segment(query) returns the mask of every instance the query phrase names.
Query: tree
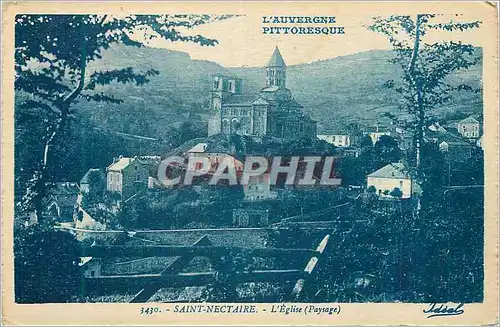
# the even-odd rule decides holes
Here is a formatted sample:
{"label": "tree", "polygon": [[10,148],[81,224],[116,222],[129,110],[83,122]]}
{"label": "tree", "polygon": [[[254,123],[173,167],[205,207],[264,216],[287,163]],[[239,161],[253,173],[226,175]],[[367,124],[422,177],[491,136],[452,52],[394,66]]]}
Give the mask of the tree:
{"label": "tree", "polygon": [[[33,172],[33,176],[28,180],[25,194],[21,205],[25,212],[33,212],[39,218],[42,211],[42,201],[45,195],[45,184],[50,177],[48,172],[53,149],[63,139],[62,135],[68,128],[76,108],[75,104],[81,100],[121,104],[122,100],[101,92],[101,86],[113,83],[133,83],[140,85],[147,83],[149,77],[157,75],[159,71],[151,70],[138,73],[132,68],[87,72],[88,63],[100,59],[102,52],[115,43],[120,43],[130,46],[142,47],[149,39],[161,38],[175,42],[191,42],[206,46],[214,46],[218,41],[198,35],[184,35],[181,31],[229,16],[212,17],[205,15],[134,15],[122,16],[96,15],[17,15],[16,19],[15,40],[15,91],[27,94],[16,109],[27,115],[38,116],[40,127],[44,130],[39,153]],[[41,118],[36,113],[44,114]]]}
{"label": "tree", "polygon": [[362,148],[369,148],[373,147],[373,142],[370,136],[368,135],[364,135],[361,140],[360,144]]}
{"label": "tree", "polygon": [[397,198],[401,198],[403,196],[403,192],[397,187],[396,187],[388,194],[391,196]]}
{"label": "tree", "polygon": [[36,226],[19,230],[14,239],[15,249],[14,263],[15,283],[15,297],[17,303],[56,303],[67,302],[77,295],[80,286],[79,259],[80,250],[77,241],[70,233],[45,229]]}
{"label": "tree", "polygon": [[468,85],[451,85],[446,79],[452,72],[473,66],[482,59],[476,55],[473,45],[452,41],[443,41],[428,43],[425,37],[435,31],[463,31],[479,27],[481,22],[477,21],[469,22],[442,21],[442,15],[430,14],[419,14],[413,17],[407,15],[397,16],[390,16],[386,18],[375,17],[373,23],[368,29],[386,35],[395,55],[391,62],[401,66],[403,74],[401,80],[397,82],[393,80],[387,81],[386,86],[401,94],[403,101],[401,107],[413,115],[414,119],[409,127],[414,131],[415,147],[415,159],[417,174],[420,177],[421,150],[428,113],[433,109],[449,100],[451,91],[469,90],[476,92],[481,92]]}
{"label": "tree", "polygon": [[401,151],[396,140],[390,136],[386,135],[382,135],[379,139],[374,146],[375,153],[376,153],[380,162],[380,166],[384,166],[387,164],[399,161],[401,158]]}

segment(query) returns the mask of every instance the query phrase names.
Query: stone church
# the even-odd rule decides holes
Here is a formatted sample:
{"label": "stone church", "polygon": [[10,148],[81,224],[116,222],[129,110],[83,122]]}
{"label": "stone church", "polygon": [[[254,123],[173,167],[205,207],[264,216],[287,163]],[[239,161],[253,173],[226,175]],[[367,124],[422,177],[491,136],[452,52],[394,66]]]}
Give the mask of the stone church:
{"label": "stone church", "polygon": [[316,121],[312,120],[309,115],[303,112],[303,107],[295,101],[290,90],[286,86],[286,64],[277,46],[266,67],[265,87],[261,89],[258,95],[242,95],[242,79],[220,75],[214,76],[211,97],[211,109],[214,114],[208,125],[208,135],[223,134],[237,134],[258,137],[266,136],[287,139],[296,139],[304,137],[316,138]]}

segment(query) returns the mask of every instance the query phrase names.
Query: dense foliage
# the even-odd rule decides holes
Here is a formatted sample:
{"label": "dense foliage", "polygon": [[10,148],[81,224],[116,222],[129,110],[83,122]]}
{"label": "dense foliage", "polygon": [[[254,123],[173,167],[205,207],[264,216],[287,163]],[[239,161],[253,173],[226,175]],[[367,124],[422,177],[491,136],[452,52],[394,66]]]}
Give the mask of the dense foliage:
{"label": "dense foliage", "polygon": [[[22,209],[40,216],[42,212],[42,202],[45,195],[45,184],[51,180],[50,171],[53,166],[52,157],[53,149],[62,142],[77,108],[76,104],[82,100],[109,103],[121,103],[123,100],[103,92],[101,86],[113,83],[134,83],[139,86],[147,83],[150,77],[160,73],[153,69],[138,73],[131,67],[88,72],[88,64],[101,58],[102,52],[115,43],[139,47],[146,41],[157,38],[173,41],[192,42],[208,46],[215,45],[217,41],[198,35],[191,35],[184,33],[187,29],[216,20],[222,17],[190,15],[133,15],[123,16],[93,15],[17,15],[16,19],[15,38],[15,92],[24,92],[28,95],[16,105],[16,124],[28,126],[34,122],[29,119],[38,120],[37,124],[40,128],[39,143],[33,145],[35,155],[31,164],[26,166],[26,171],[17,172],[33,176],[25,182],[26,189],[22,204]],[[23,135],[15,135],[20,142],[15,146],[23,147]],[[134,33],[142,34],[142,39],[135,37]],[[20,166],[24,168],[24,162],[19,162]]]}
{"label": "dense foliage", "polygon": [[424,130],[429,122],[430,112],[450,100],[451,92],[459,90],[472,91],[478,93],[482,91],[467,84],[451,85],[447,79],[453,72],[463,69],[467,69],[480,62],[481,58],[477,56],[473,45],[460,42],[448,41],[429,42],[426,37],[436,31],[455,32],[465,31],[476,28],[482,25],[480,21],[465,22],[452,20],[444,21],[442,15],[430,14],[417,14],[416,17],[405,15],[374,18],[373,24],[368,27],[372,31],[384,34],[387,38],[395,55],[391,62],[401,67],[403,73],[401,80],[388,80],[385,85],[389,88],[394,88],[402,97],[400,108],[412,115],[407,127],[413,131],[415,143],[415,153],[414,157],[417,174],[421,177],[420,163],[422,162],[421,151],[424,141]]}
{"label": "dense foliage", "polygon": [[80,261],[80,252],[79,245],[74,236],[66,232],[43,229],[35,226],[18,230],[14,239],[15,252],[14,257],[15,289],[15,298],[17,303],[54,303],[69,302],[80,293],[81,277],[78,265]]}

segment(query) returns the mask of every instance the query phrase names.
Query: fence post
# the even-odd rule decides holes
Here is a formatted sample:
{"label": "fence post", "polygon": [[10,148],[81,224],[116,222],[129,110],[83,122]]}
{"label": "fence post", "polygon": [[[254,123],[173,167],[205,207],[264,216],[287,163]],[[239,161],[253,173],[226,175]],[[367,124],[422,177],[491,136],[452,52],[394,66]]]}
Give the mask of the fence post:
{"label": "fence post", "polygon": [[319,259],[322,255],[329,241],[330,235],[326,235],[322,240],[318,246],[316,250],[318,253],[311,257],[306,266],[303,272],[304,277],[298,280],[295,285],[291,293],[291,298],[296,301],[302,296],[306,281],[310,278],[318,264]]}

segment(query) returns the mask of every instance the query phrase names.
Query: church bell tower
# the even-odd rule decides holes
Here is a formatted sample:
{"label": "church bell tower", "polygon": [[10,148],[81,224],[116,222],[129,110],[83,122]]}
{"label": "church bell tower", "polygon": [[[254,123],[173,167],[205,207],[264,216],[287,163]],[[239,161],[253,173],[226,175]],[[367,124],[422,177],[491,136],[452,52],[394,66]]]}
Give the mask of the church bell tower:
{"label": "church bell tower", "polygon": [[277,46],[276,47],[267,65],[266,70],[266,87],[286,87],[286,65],[282,56]]}

